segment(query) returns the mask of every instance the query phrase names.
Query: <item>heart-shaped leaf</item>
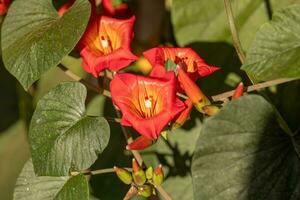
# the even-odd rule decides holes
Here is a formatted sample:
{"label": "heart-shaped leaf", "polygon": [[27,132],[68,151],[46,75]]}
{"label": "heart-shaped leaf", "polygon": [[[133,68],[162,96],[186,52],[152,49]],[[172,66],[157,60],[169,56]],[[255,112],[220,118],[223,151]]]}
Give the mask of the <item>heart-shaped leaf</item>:
{"label": "heart-shaped leaf", "polygon": [[37,177],[34,172],[33,165],[30,159],[25,165],[20,175],[17,180],[14,193],[14,200],[66,200],[89,200],[89,192],[88,183],[86,179],[83,175],[79,175],[72,177],[65,176],[61,177],[51,177],[43,176]]}
{"label": "heart-shaped leaf", "polygon": [[234,200],[245,200],[252,199],[259,200],[263,199],[274,200],[295,200],[300,198],[300,157],[299,134],[293,137],[291,137],[282,130],[278,124],[273,107],[262,97],[255,95],[247,95],[242,97],[238,100],[230,103],[223,107],[219,113],[205,121],[200,135],[197,142],[192,164],[192,174],[195,199]]}
{"label": "heart-shaped leaf", "polygon": [[300,4],[294,5],[275,13],[271,21],[260,28],[247,54],[246,61],[242,68],[244,70],[248,73],[253,75],[260,80],[269,80],[278,78],[293,77],[300,77],[300,56],[299,58],[300,50]]}
{"label": "heart-shaped leaf", "polygon": [[81,83],[75,82],[67,82],[59,85],[46,94],[38,103],[31,122],[29,132],[29,140],[32,152],[32,156],[35,172],[39,175],[60,176],[68,174],[70,169],[81,170],[85,169],[91,166],[97,158],[97,155],[102,152],[108,143],[109,139],[109,126],[106,120],[101,117],[91,117],[85,115],[85,107],[86,89]]}
{"label": "heart-shaped leaf", "polygon": [[11,6],[2,26],[2,50],[4,63],[8,71],[16,77],[25,89],[26,89],[34,82],[39,79],[41,75],[52,67],[55,67],[62,59],[66,55],[71,52],[79,40],[85,30],[90,14],[90,6],[88,0],[77,0],[71,8],[61,17],[58,14],[52,4],[52,0],[16,0]]}

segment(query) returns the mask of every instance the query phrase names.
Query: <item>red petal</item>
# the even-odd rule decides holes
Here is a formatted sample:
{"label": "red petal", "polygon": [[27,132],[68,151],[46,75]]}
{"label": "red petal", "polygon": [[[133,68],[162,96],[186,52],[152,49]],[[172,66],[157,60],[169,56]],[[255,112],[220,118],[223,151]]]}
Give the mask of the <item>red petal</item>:
{"label": "red petal", "polygon": [[135,141],[134,141],[126,146],[126,149],[131,150],[142,150],[152,145],[153,144],[153,140],[147,138],[143,136],[138,137]]}
{"label": "red petal", "polygon": [[[86,31],[77,46],[80,50],[80,54],[83,58],[83,67],[87,72],[91,73],[96,77],[98,77],[100,72],[105,69],[115,70],[119,70],[129,65],[133,61],[138,58],[131,52],[130,47],[131,42],[133,35],[132,31],[135,18],[134,16],[129,19],[125,20],[120,20],[108,17],[102,16],[98,16],[94,13],[93,13]],[[110,46],[106,47],[102,46],[101,42],[104,35],[109,38]]]}
{"label": "red petal", "polygon": [[[123,115],[122,118],[122,125],[131,126],[135,129],[142,135],[150,139],[156,139],[167,124],[184,109],[184,104],[178,98],[177,100],[175,92],[176,86],[176,80],[174,72],[169,72],[162,78],[153,78],[135,75],[134,74],[122,73],[116,74],[110,84],[112,99],[114,103],[121,111]],[[145,116],[143,108],[144,106],[140,100],[144,98],[145,91],[147,93],[153,93],[156,105],[154,114],[150,116]]]}
{"label": "red petal", "polygon": [[220,68],[212,66],[211,66],[205,63],[205,62],[193,49],[189,48],[178,48],[164,47],[161,47],[157,48],[153,48],[144,52],[143,54],[145,58],[147,58],[154,68],[153,70],[154,70],[156,66],[165,66],[165,62],[169,59],[173,61],[176,65],[180,63],[185,65],[185,69],[184,69],[193,80],[195,80],[199,77],[201,77],[208,76]]}

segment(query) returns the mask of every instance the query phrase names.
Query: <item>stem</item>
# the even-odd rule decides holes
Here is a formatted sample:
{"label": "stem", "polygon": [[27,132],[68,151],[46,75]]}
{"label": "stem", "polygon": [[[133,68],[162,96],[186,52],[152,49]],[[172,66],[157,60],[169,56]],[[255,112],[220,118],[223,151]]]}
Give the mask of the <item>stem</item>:
{"label": "stem", "polygon": [[65,74],[74,80],[80,82],[85,85],[88,89],[97,93],[101,93],[102,90],[102,94],[107,97],[111,98],[111,95],[109,91],[104,89],[103,90],[95,85],[82,78],[75,74],[71,71],[61,64],[59,64],[58,67],[62,70],[63,70]]}
{"label": "stem", "polygon": [[[288,82],[293,81],[298,79],[300,78],[284,78],[280,79],[277,79],[261,83],[249,86],[247,88],[245,92],[250,92],[258,90],[275,85],[277,85]],[[233,94],[235,90],[231,90],[231,91],[226,92],[210,97],[214,100],[212,101],[223,101],[229,97],[231,97]]]}
{"label": "stem", "polygon": [[165,200],[172,200],[172,199],[169,195],[162,187],[163,186],[157,185],[159,186],[155,186],[157,190]]}
{"label": "stem", "polygon": [[[237,31],[235,22],[231,5],[230,0],[224,0],[224,4],[227,17],[232,37],[234,47],[242,64],[243,64],[245,63],[245,59],[246,57],[241,44],[238,33]],[[255,78],[256,77],[254,77],[246,72],[247,75],[252,83],[253,84],[257,82]]]}
{"label": "stem", "polygon": [[243,65],[245,62],[245,57],[246,57],[244,52],[243,51],[239,38],[236,27],[233,14],[231,5],[230,0],[224,0],[224,4],[226,12],[229,25],[233,41],[233,44],[235,48],[241,62]]}

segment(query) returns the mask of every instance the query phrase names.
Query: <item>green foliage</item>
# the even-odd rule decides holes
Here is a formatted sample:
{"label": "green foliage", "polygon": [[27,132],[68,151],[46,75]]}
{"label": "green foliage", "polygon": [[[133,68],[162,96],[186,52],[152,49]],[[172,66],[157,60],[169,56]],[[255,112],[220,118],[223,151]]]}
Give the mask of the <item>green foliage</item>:
{"label": "green foliage", "polygon": [[197,142],[196,148],[192,164],[192,174],[194,186],[194,193],[195,199],[240,199],[268,199],[272,200],[287,199],[291,199],[295,200],[300,198],[300,170],[299,151],[300,153],[299,138],[299,134],[292,138],[282,130],[278,124],[274,109],[264,98],[254,95],[246,95],[238,100],[228,104],[216,115],[204,122],[203,128]]}
{"label": "green foliage", "polygon": [[248,52],[245,64],[242,67],[246,72],[253,75],[260,80],[270,80],[285,77],[300,77],[300,60],[299,56],[300,52],[300,22],[300,5],[294,5],[275,13],[271,21],[260,28]]}
{"label": "green foliage", "polygon": [[[226,13],[224,7],[223,1],[217,0],[212,0],[208,2],[205,0],[173,0],[171,9],[172,19],[176,41],[181,46],[201,41],[210,42],[231,42],[231,38]],[[268,21],[268,10],[267,2],[271,3],[271,9],[276,10],[282,6],[286,6],[292,3],[300,2],[299,0],[273,0],[269,1],[261,0],[231,0],[234,15],[238,31],[241,38],[242,45],[246,50],[253,39],[255,33],[262,24]]]}
{"label": "green foliage", "polygon": [[109,140],[109,126],[106,120],[101,117],[90,117],[85,115],[85,107],[86,89],[81,83],[73,82],[68,82],[59,85],[53,89],[40,100],[34,113],[31,121],[29,133],[29,140],[31,147],[34,167],[37,175],[49,175],[54,176],[67,175],[70,169],[81,170],[88,168],[94,163],[98,156],[105,148]]}
{"label": "green foliage", "polygon": [[71,8],[60,18],[52,4],[52,0],[47,0],[43,1],[37,0],[17,0],[12,5],[7,16],[4,21],[2,28],[2,50],[4,63],[8,71],[15,76],[25,89],[28,89],[31,84],[40,78],[41,75],[51,68],[56,66],[62,59],[66,55],[72,51],[83,33],[87,24],[90,14],[90,9],[89,2],[85,0],[77,0]]}
{"label": "green foliage", "polygon": [[65,176],[61,177],[37,176],[35,175],[33,166],[31,158],[25,165],[17,181],[14,194],[14,200],[41,200],[39,199],[48,200],[89,200],[89,192],[88,183],[86,179],[83,175],[79,175],[72,177]]}

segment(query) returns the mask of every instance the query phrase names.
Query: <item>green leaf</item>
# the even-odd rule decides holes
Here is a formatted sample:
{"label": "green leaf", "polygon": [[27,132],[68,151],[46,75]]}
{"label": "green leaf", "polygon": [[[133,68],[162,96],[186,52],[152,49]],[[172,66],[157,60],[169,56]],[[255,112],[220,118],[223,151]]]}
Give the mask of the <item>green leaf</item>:
{"label": "green leaf", "polygon": [[246,61],[242,68],[244,70],[248,73],[253,75],[260,80],[268,80],[286,77],[300,77],[300,56],[299,58],[300,50],[300,5],[293,5],[274,14],[272,21],[271,21],[260,28],[247,54]]}
{"label": "green leaf", "polygon": [[[181,46],[197,42],[231,42],[232,41],[226,14],[223,1],[217,0],[210,0],[208,4],[206,0],[172,0],[171,17],[177,43]],[[270,6],[274,11],[281,7],[286,6],[292,3],[300,2],[299,0],[271,0],[267,1],[263,0],[230,0],[235,18],[237,29],[243,46],[247,51],[247,49],[254,37],[255,33],[262,24],[268,21],[268,14],[266,2],[270,2],[271,6]]]}
{"label": "green leaf", "polygon": [[2,43],[3,61],[8,71],[16,77],[26,90],[32,83],[39,79],[41,75],[51,68],[56,66],[62,59],[66,55],[71,52],[79,40],[85,30],[90,14],[90,3],[86,0],[77,0],[71,8],[60,18],[52,4],[52,0],[46,0],[42,1],[38,0],[16,0],[11,6],[3,24],[2,31]]}
{"label": "green leaf", "polygon": [[18,179],[15,187],[14,196],[15,200],[50,200],[89,200],[89,192],[88,183],[84,175],[79,175],[72,177],[65,176],[61,177],[51,177],[43,176],[37,177],[34,172],[33,165],[30,159],[25,165]]}
{"label": "green leaf", "polygon": [[224,106],[218,114],[210,118],[204,122],[202,130],[197,142],[192,164],[192,174],[195,199],[236,200],[261,199],[280,200],[284,199],[295,200],[300,198],[300,183],[299,134],[293,139],[285,133],[278,125],[273,107],[262,97],[255,95],[246,95],[235,101],[231,102]]}
{"label": "green leaf", "polygon": [[36,110],[33,115],[29,132],[29,141],[31,146],[33,163],[37,175],[45,175],[54,176],[67,175],[70,169],[81,170],[88,168],[94,163],[98,156],[104,149],[108,143],[109,139],[109,126],[106,120],[102,117],[91,117],[85,115],[85,107],[86,89],[81,83],[75,82],[67,82],[59,85],[53,89],[40,100],[37,105]]}

